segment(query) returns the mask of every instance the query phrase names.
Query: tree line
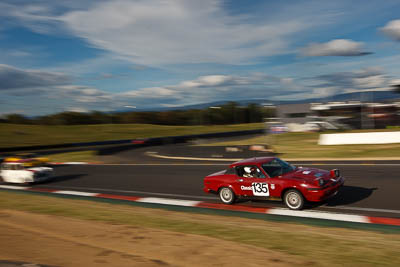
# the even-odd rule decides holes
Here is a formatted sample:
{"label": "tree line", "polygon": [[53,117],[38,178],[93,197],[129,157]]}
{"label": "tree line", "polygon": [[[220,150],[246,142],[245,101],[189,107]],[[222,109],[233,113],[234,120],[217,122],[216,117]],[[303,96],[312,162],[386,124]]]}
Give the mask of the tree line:
{"label": "tree line", "polygon": [[19,114],[12,114],[4,115],[0,120],[3,123],[23,124],[44,125],[71,125],[94,124],[131,124],[135,123],[146,124],[171,125],[207,125],[230,124],[261,122],[266,118],[273,117],[275,110],[272,108],[265,107],[255,104],[249,104],[246,106],[241,106],[234,102],[230,102],[220,106],[201,109],[178,110],[164,111],[137,111],[109,113],[94,111],[88,113],[70,112],[63,112],[54,114],[35,117],[29,117]]}

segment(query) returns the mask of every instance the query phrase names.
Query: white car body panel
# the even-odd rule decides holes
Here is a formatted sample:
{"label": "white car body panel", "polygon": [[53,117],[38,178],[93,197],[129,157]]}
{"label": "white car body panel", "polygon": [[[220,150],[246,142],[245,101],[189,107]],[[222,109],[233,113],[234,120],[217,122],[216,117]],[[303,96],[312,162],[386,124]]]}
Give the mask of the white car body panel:
{"label": "white car body panel", "polygon": [[53,169],[49,167],[36,167],[28,168],[24,169],[22,166],[15,163],[3,163],[2,167],[0,171],[0,175],[4,182],[11,183],[30,183],[42,181],[46,180],[52,177]]}

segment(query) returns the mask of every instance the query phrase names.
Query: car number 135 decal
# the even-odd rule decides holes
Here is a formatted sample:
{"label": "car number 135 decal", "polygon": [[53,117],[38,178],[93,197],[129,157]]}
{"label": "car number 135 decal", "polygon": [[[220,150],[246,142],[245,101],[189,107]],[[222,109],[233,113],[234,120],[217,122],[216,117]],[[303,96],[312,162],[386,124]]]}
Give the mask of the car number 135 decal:
{"label": "car number 135 decal", "polygon": [[253,195],[256,196],[269,196],[269,192],[268,185],[267,183],[252,183],[252,187]]}

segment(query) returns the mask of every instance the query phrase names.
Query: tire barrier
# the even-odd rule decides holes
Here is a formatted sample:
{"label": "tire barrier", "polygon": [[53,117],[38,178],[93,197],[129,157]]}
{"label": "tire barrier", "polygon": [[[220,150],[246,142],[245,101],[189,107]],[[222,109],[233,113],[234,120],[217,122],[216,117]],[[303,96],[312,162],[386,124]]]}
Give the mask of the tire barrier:
{"label": "tire barrier", "polygon": [[[218,138],[225,137],[234,137],[238,136],[264,133],[264,129],[258,129],[254,130],[236,131],[190,135],[176,136],[162,137],[143,139],[135,139],[115,140],[91,142],[67,143],[63,144],[45,145],[26,146],[16,147],[10,147],[0,148],[0,153],[11,153],[25,151],[39,151],[45,154],[50,154],[55,152],[46,151],[44,150],[60,149],[64,149],[72,152],[82,150],[83,147],[94,147],[93,150],[97,150],[100,155],[104,155],[111,154],[138,147],[171,144],[184,143],[196,139]],[[97,146],[109,146],[104,148],[94,148]]]}

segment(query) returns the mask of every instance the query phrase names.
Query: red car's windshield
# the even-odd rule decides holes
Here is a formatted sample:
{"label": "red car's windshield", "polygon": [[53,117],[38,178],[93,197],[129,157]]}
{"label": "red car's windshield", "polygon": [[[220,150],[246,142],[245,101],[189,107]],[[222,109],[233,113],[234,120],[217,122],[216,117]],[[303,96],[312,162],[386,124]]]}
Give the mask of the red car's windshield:
{"label": "red car's windshield", "polygon": [[282,175],[293,171],[296,170],[296,167],[284,161],[277,158],[274,159],[266,163],[264,163],[263,162],[262,167],[267,174],[271,177],[274,177]]}

